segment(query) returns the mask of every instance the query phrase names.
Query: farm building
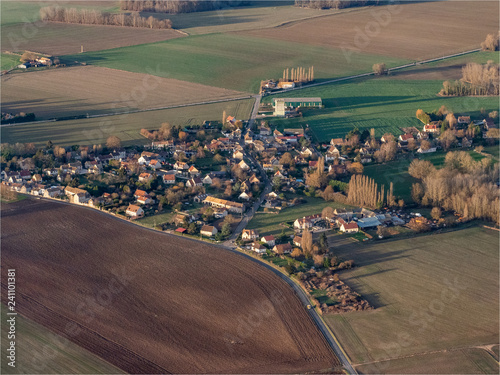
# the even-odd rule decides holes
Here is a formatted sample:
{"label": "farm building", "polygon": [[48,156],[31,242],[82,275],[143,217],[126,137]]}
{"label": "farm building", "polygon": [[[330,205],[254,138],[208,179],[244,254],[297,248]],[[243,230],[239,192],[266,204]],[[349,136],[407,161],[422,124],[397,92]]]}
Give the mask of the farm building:
{"label": "farm building", "polygon": [[241,203],[234,202],[221,199],[210,196],[207,196],[203,201],[204,204],[208,204],[212,206],[212,207],[225,208],[229,210],[231,212],[238,213],[242,214],[243,213],[245,209],[245,205]]}
{"label": "farm building", "polygon": [[318,97],[314,98],[277,98],[273,100],[274,116],[285,116],[291,110],[299,108],[322,108],[323,106],[321,98]]}
{"label": "farm building", "polygon": [[357,224],[360,228],[365,229],[372,229],[382,224],[378,219],[377,217],[366,217],[368,218],[359,219],[357,222]]}
{"label": "farm building", "polygon": [[218,230],[214,226],[210,226],[206,225],[201,228],[200,233],[202,236],[211,237],[216,234],[217,234]]}

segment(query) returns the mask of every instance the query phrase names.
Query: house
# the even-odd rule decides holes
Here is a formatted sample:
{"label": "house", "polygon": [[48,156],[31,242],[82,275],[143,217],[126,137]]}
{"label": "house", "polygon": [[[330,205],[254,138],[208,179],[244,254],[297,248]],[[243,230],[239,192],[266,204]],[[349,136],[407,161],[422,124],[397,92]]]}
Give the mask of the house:
{"label": "house", "polygon": [[340,231],[346,233],[356,233],[360,230],[359,229],[358,225],[354,222],[347,223],[343,221],[340,227]]}
{"label": "house", "polygon": [[306,216],[302,217],[304,218],[296,219],[294,223],[294,228],[300,230],[313,227],[316,223],[322,219],[322,215],[320,214],[316,214],[314,215]]}
{"label": "house", "polygon": [[265,247],[261,244],[258,242],[253,242],[251,246],[251,250],[257,252],[258,254],[262,254],[266,253],[266,247]]}
{"label": "house", "polygon": [[200,173],[198,169],[193,165],[194,166],[192,166],[188,169],[188,173],[193,177],[199,177],[200,175]]}
{"label": "house", "polygon": [[226,217],[229,213],[227,209],[220,208],[216,208],[212,211],[214,211],[214,216],[216,219],[220,219]]}
{"label": "house", "polygon": [[271,131],[269,127],[261,126],[259,130],[260,131],[260,135],[263,136],[269,136],[271,135]]}
{"label": "house", "polygon": [[273,235],[268,235],[270,236],[264,236],[261,238],[261,242],[262,242],[270,247],[276,246],[275,245],[275,239]]}
{"label": "house", "polygon": [[153,175],[149,173],[145,172],[140,174],[138,180],[142,183],[147,183],[153,180]]}
{"label": "house", "polygon": [[250,198],[249,194],[245,193],[247,192],[242,192],[239,196],[238,198],[242,200],[246,200],[246,201],[250,200]]}
{"label": "house", "polygon": [[42,176],[40,174],[36,174],[34,175],[33,175],[32,179],[34,182],[38,182],[38,183],[42,182]]}
{"label": "house", "polygon": [[212,185],[213,181],[212,177],[209,175],[211,174],[207,174],[202,180],[203,184],[210,185]]}
{"label": "house", "polygon": [[149,194],[145,191],[143,190],[137,189],[134,194],[134,196],[139,204],[149,204],[153,202],[153,200]]}
{"label": "house", "polygon": [[232,157],[235,159],[242,160],[244,156],[244,155],[241,151],[237,150],[238,151],[234,151]]}
{"label": "house", "polygon": [[154,160],[150,160],[148,166],[153,169],[156,170],[161,168],[161,164],[158,160],[152,159]]}
{"label": "house", "polygon": [[328,161],[332,161],[335,159],[340,157],[340,152],[336,146],[331,146],[327,152],[326,151],[325,160]]}
{"label": "house", "polygon": [[166,174],[162,176],[163,183],[168,185],[173,184],[175,184],[176,180],[176,175],[174,174]]}
{"label": "house", "polygon": [[284,244],[275,245],[272,250],[277,254],[281,255],[282,254],[288,254],[292,252],[292,245],[288,243]]}
{"label": "house", "polygon": [[491,118],[488,118],[483,121],[484,127],[485,130],[487,131],[491,129],[496,129],[497,127],[497,126]]}
{"label": "house", "polygon": [[182,171],[187,171],[189,169],[189,165],[187,163],[178,161],[173,166],[175,170]]}
{"label": "house", "polygon": [[308,165],[309,167],[309,169],[313,169],[317,168],[318,162],[319,161],[309,161]]}
{"label": "house", "polygon": [[248,164],[246,163],[244,162],[246,161],[241,160],[238,164],[239,167],[243,170],[249,170],[250,168]]}
{"label": "house", "polygon": [[298,236],[294,236],[293,240],[293,244],[298,247],[301,247],[302,245],[302,237]]}
{"label": "house", "polygon": [[131,204],[130,203],[126,211],[126,215],[132,217],[141,217],[145,214],[144,213],[143,209],[139,206]]}
{"label": "house", "polygon": [[257,178],[255,174],[254,174],[249,178],[249,182],[252,184],[260,184],[260,180]]}
{"label": "house", "polygon": [[400,142],[404,142],[408,143],[407,142],[414,139],[413,134],[403,134],[399,136],[398,139]]}
{"label": "house", "polygon": [[438,122],[436,121],[428,124],[424,125],[423,132],[430,133],[439,133],[441,129]]}
{"label": "house", "polygon": [[245,241],[253,241],[258,239],[259,237],[258,232],[254,230],[250,230],[246,229],[242,231],[242,240]]}
{"label": "house", "polygon": [[212,206],[213,207],[221,208],[225,208],[231,211],[229,212],[242,214],[245,210],[245,206],[243,203],[239,203],[217,198],[210,196],[205,196],[207,197],[202,200],[203,204],[208,204]]}
{"label": "house", "polygon": [[205,225],[201,228],[200,233],[202,236],[211,237],[218,233],[217,227]]}
{"label": "house", "polygon": [[63,190],[65,190],[65,194],[70,198],[70,202],[80,204],[86,203],[89,199],[90,197],[89,193],[85,190],[68,186]]}
{"label": "house", "polygon": [[417,151],[417,153],[425,154],[426,153],[432,153],[437,151],[437,148],[436,147],[432,147],[426,150],[423,150],[420,146]]}
{"label": "house", "polygon": [[342,138],[332,138],[330,142],[330,145],[340,147],[347,144],[347,142]]}
{"label": "house", "polygon": [[61,192],[61,188],[57,186],[53,186],[47,189],[46,189],[43,195],[44,197],[49,198],[54,198],[59,196]]}
{"label": "house", "polygon": [[465,126],[471,123],[471,117],[469,116],[459,116],[457,119],[457,121],[458,125]]}
{"label": "house", "polygon": [[340,175],[345,174],[347,169],[345,165],[341,164],[333,164],[328,166],[328,172],[336,175]]}
{"label": "house", "polygon": [[279,169],[274,175],[274,177],[277,177],[281,179],[286,179],[286,175],[285,177]]}
{"label": "house", "polygon": [[200,178],[196,177],[191,179],[186,182],[186,187],[191,188],[202,186],[203,184],[202,180]]}
{"label": "house", "polygon": [[309,157],[313,155],[314,153],[310,148],[304,147],[300,152],[300,154],[304,157]]}
{"label": "house", "polygon": [[21,170],[19,174],[22,180],[30,180],[32,177],[31,172],[27,170]]}

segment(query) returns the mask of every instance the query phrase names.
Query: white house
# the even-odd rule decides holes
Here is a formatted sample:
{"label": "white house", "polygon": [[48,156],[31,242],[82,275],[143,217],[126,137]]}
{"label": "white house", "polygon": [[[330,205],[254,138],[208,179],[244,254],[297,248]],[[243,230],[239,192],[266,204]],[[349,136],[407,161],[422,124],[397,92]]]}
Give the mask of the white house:
{"label": "white house", "polygon": [[153,178],[152,174],[145,172],[140,174],[138,180],[140,181],[138,182],[146,183],[152,180]]}
{"label": "white house", "polygon": [[270,236],[264,236],[261,238],[261,242],[268,245],[270,247],[276,246],[275,245],[275,239],[273,235],[268,235]]}
{"label": "white house", "polygon": [[246,170],[250,169],[249,165],[246,163],[244,162],[246,161],[241,160],[238,164],[238,165],[242,170]]}
{"label": "white house", "polygon": [[425,154],[426,153],[432,153],[437,151],[437,148],[436,147],[432,147],[427,150],[423,150],[420,146],[420,148],[418,148],[417,153]]}
{"label": "white house", "polygon": [[354,222],[347,223],[343,222],[340,227],[340,231],[346,233],[356,233],[360,230],[359,229],[358,225]]}
{"label": "white house", "polygon": [[206,225],[201,228],[200,233],[202,236],[211,237],[218,233],[217,227],[211,226]]}
{"label": "white house", "polygon": [[166,174],[162,176],[163,182],[163,183],[168,185],[173,184],[175,184],[176,180],[176,178],[175,174]]}
{"label": "white house", "polygon": [[140,217],[144,215],[144,213],[143,209],[139,206],[130,204],[127,209],[125,214],[131,217]]}
{"label": "white house", "polygon": [[244,154],[240,151],[238,150],[233,152],[233,158],[235,159],[242,160],[244,156]]}
{"label": "white house", "polygon": [[266,253],[266,249],[263,245],[258,242],[253,242],[251,246],[252,251],[254,251],[258,253],[258,254],[262,254]]}
{"label": "white house", "polygon": [[247,241],[253,241],[258,239],[259,237],[258,232],[254,230],[250,230],[246,229],[242,231],[242,240]]}
{"label": "white house", "polygon": [[213,181],[209,174],[207,174],[203,179],[203,181],[202,179],[203,184],[210,185],[212,185]]}

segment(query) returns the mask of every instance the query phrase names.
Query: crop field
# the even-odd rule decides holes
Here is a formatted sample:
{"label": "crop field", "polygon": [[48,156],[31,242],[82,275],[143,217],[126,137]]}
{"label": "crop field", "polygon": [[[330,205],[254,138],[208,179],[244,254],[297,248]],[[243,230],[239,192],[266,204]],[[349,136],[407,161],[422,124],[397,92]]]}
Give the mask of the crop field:
{"label": "crop field", "polygon": [[7,70],[12,68],[15,67],[20,64],[19,60],[20,56],[16,55],[6,54],[1,53],[1,68],[0,70]]}
{"label": "crop field", "polygon": [[160,30],[141,28],[68,24],[51,22],[35,24],[33,34],[28,39],[23,31],[26,25],[20,24],[2,27],[1,44],[2,51],[10,51],[14,52],[27,50],[52,55],[63,55],[80,53],[82,45],[85,51],[95,51],[161,41],[183,37],[183,34],[175,30]]}
{"label": "crop field", "polygon": [[[90,114],[117,113],[129,110],[157,108],[169,106],[245,96],[245,94],[237,91],[206,86],[174,79],[93,66],[79,66],[74,67],[17,73],[5,75],[1,78],[2,90],[1,97],[3,110],[14,113],[25,112],[34,112],[38,119],[45,119]],[[151,66],[151,71],[155,71],[155,67]]]}
{"label": "crop field", "polygon": [[265,98],[269,102],[275,97],[321,97],[325,108],[304,110],[302,118],[282,119],[270,119],[270,123],[280,129],[287,128],[292,128],[309,125],[315,137],[320,141],[325,142],[333,138],[341,138],[356,127],[361,130],[375,128],[378,138],[387,132],[397,135],[402,134],[401,128],[411,126],[420,128],[424,125],[414,116],[418,108],[431,113],[444,105],[456,114],[467,113],[473,117],[481,115],[479,109],[484,108],[487,113],[499,108],[498,97],[442,97],[436,96],[442,86],[442,81],[428,80],[409,80],[397,79],[389,77],[376,77],[362,78],[343,83],[335,83],[272,96]]}
{"label": "crop field", "polygon": [[419,355],[406,358],[358,366],[357,369],[360,374],[369,374],[375,371],[382,369],[384,374],[494,374],[498,373],[498,365],[490,354],[483,349],[477,348],[463,349],[430,354]]}
{"label": "crop field", "polygon": [[[498,32],[499,16],[499,3],[490,1],[459,1],[450,6],[448,2],[425,2],[413,4],[401,4],[383,7],[376,7],[343,14],[329,16],[310,20],[294,22],[275,28],[244,32],[248,35],[302,43],[308,43],[335,49],[343,49],[350,60],[354,62],[360,53],[376,54],[414,60],[436,57],[478,48],[488,33]],[[466,24],[473,24],[477,26],[473,28],[462,27]]]}
{"label": "crop field", "polygon": [[328,15],[353,11],[353,9],[335,10],[324,10],[300,8],[288,4],[284,1],[264,1],[255,2],[255,6],[245,7],[228,8],[212,11],[182,14],[165,14],[142,12],[141,15],[147,17],[152,16],[158,18],[167,18],[171,20],[174,27],[192,35],[196,35],[225,32],[248,30],[265,29],[278,26],[295,21],[320,17]]}
{"label": "crop field", "polygon": [[[320,198],[307,197],[303,197],[308,202],[292,207],[283,209],[279,214],[269,213],[257,213],[247,225],[247,229],[258,229],[260,235],[277,235],[281,233],[283,229],[287,229],[286,227],[279,225],[282,223],[292,221],[302,217],[319,213],[326,207],[330,206],[334,208],[343,208],[348,206],[333,202],[328,202]],[[288,229],[289,235],[294,231]]]}
{"label": "crop field", "polygon": [[107,138],[111,135],[117,135],[121,140],[123,145],[143,145],[150,142],[140,135],[140,129],[158,129],[164,121],[174,125],[193,125],[200,124],[204,121],[220,121],[224,110],[239,119],[248,119],[254,103],[253,99],[241,100],[188,107],[161,110],[85,119],[72,120],[26,124],[18,124],[2,127],[2,142],[13,143],[19,142],[23,143],[32,142],[42,146],[49,140],[58,145],[67,146],[78,144],[82,145],[105,144]]}
{"label": "crop field", "polygon": [[[2,360],[1,370],[2,374],[33,374],[38,373],[69,374],[74,373],[87,374],[115,374],[122,373],[122,371],[101,359],[94,354],[55,334],[46,328],[23,316],[18,315],[16,318],[17,364],[16,368],[9,367],[5,356]],[[2,304],[2,316],[6,318],[2,320],[2,349],[5,353],[9,347],[7,320],[7,308]]]}
{"label": "crop field", "polygon": [[[336,256],[354,258],[357,268],[341,273],[340,278],[376,307],[374,311],[326,316],[326,320],[355,364],[367,373],[397,373],[405,368],[404,373],[459,373],[490,372],[494,363],[478,351],[474,353],[467,349],[498,344],[499,340],[499,241],[498,232],[480,227],[473,227],[446,233],[417,237],[410,240],[398,240],[370,243],[366,243],[361,246],[336,248]],[[455,354],[443,354],[444,350],[466,349]],[[438,352],[435,356],[423,356],[420,361],[412,356],[428,354]],[[498,373],[498,364],[495,365],[493,373]]]}
{"label": "crop field", "polygon": [[292,289],[278,276],[246,258],[221,248],[147,230],[89,209],[47,201],[26,200],[2,206],[2,263],[23,270],[23,277],[19,278],[16,289],[19,312],[69,339],[129,373],[282,373],[313,372],[329,369],[339,371],[339,362]]}
{"label": "crop field", "polygon": [[[325,49],[321,47],[287,41],[283,41],[232,34],[211,34],[174,39],[164,42],[147,44],[96,52],[65,56],[64,60],[69,62],[76,60],[94,65],[141,73],[146,73],[145,67],[152,66],[159,72],[155,75],[247,92],[258,92],[260,80],[281,77],[285,68],[314,65],[315,78],[319,81],[330,78],[371,71],[373,64],[380,61],[380,57],[372,54],[360,54],[355,61],[347,62],[341,50]],[[409,62],[404,59],[385,57],[384,60],[388,66],[396,66]]]}

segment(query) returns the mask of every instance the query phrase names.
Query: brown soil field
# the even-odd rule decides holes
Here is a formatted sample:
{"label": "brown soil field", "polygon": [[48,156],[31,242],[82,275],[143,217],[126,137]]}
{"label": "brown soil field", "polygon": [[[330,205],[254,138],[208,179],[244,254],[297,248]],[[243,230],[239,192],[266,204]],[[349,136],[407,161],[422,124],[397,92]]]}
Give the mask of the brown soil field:
{"label": "brown soil field", "polygon": [[444,1],[431,3],[427,2],[378,7],[303,21],[292,22],[279,27],[246,32],[243,34],[343,49],[347,50],[345,55],[355,59],[356,52],[367,53],[418,60],[450,54],[480,47],[487,34],[498,32],[499,18],[499,3],[494,1]]}
{"label": "brown soil field", "polygon": [[207,86],[173,79],[94,66],[78,66],[72,67],[8,74],[1,77],[2,93],[1,91],[2,111],[14,113],[23,112],[34,112],[38,119],[43,119],[78,115],[121,112],[129,110],[155,108],[242,96],[246,94],[237,91]]}
{"label": "brown soil field", "polygon": [[80,53],[82,44],[85,52],[94,51],[162,41],[186,36],[177,30],[158,30],[142,28],[107,26],[95,26],[59,23],[45,23],[38,21],[28,27],[24,24],[9,25],[2,27],[1,44],[1,51],[9,51],[14,52],[27,50],[52,55],[64,55]]}
{"label": "brown soil field", "polygon": [[292,289],[278,276],[248,259],[215,246],[147,230],[89,209],[49,201],[29,199],[15,203],[2,205],[2,295],[5,303],[6,268],[17,268],[17,311],[62,335],[129,373],[300,373],[324,371],[340,372],[339,362]]}

